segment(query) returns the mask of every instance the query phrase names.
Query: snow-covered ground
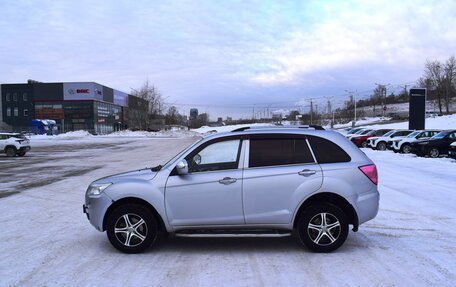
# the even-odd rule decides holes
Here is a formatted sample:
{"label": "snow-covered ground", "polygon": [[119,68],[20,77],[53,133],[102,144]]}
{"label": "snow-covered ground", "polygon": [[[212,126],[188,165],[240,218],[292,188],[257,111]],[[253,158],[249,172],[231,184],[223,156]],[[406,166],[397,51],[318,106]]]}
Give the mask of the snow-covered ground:
{"label": "snow-covered ground", "polygon": [[453,286],[456,279],[456,228],[455,189],[456,161],[444,158],[432,159],[368,150],[364,151],[378,165],[381,197],[379,214],[375,219],[361,226],[357,234],[351,231],[345,244],[332,254],[314,254],[305,249],[293,238],[168,238],[158,246],[142,254],[128,255],[120,253],[111,246],[104,233],[98,232],[90,225],[82,211],[85,189],[90,182],[102,176],[161,163],[195,140],[195,137],[154,138],[150,137],[103,137],[83,136],[57,140],[32,139],[35,148],[24,158],[8,158],[0,156],[0,188],[19,188],[18,193],[0,199],[0,252],[0,286],[310,286]]}
{"label": "snow-covered ground", "polygon": [[[357,121],[356,125],[360,127],[379,128],[404,129],[408,129],[408,121],[399,122],[395,123],[382,123],[382,121],[387,121],[391,118],[375,117],[371,118],[365,118]],[[451,115],[439,116],[433,117],[429,117],[425,119],[425,129],[456,129],[456,114]],[[347,127],[351,127],[351,122],[345,124],[339,124],[334,126],[335,129],[339,129]]]}

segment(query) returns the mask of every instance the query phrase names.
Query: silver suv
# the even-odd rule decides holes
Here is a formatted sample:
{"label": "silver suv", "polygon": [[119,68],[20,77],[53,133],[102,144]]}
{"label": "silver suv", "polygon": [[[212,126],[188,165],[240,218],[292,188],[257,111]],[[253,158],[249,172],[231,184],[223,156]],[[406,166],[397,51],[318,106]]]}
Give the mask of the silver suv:
{"label": "silver suv", "polygon": [[153,245],[162,234],[171,233],[177,236],[289,236],[295,231],[301,242],[314,252],[330,252],[341,246],[347,238],[350,224],[356,232],[359,225],[375,217],[379,206],[378,180],[376,167],[368,157],[342,135],[336,132],[306,128],[274,128],[243,128],[232,132],[212,134],[189,146],[166,163],[155,167],[110,176],[94,181],[87,189],[83,210],[92,225],[99,231],[107,231],[107,235],[114,248],[127,253],[137,253]]}

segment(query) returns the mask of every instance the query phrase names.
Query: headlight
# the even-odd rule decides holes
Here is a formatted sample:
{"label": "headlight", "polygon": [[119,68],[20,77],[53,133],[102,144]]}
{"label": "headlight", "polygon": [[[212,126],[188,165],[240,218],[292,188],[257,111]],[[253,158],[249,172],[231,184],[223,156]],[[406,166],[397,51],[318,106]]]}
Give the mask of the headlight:
{"label": "headlight", "polygon": [[106,188],[112,184],[113,183],[99,183],[97,184],[91,184],[88,188],[86,194],[89,196],[100,195]]}

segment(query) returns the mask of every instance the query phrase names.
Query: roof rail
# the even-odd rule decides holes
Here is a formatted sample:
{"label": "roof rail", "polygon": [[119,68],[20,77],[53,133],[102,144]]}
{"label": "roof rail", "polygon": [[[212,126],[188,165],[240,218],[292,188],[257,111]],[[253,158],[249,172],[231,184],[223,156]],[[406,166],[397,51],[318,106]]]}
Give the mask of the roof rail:
{"label": "roof rail", "polygon": [[277,128],[294,128],[305,129],[312,128],[316,130],[325,130],[322,126],[318,125],[287,125],[285,126],[275,125],[273,126],[251,126],[241,127],[233,130],[230,132],[239,132],[244,131],[250,129],[258,129]]}

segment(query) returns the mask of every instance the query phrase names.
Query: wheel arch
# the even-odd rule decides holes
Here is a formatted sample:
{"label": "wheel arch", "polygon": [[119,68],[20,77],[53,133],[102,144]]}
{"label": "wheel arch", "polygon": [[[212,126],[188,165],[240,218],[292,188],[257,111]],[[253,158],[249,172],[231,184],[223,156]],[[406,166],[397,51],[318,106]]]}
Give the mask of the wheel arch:
{"label": "wheel arch", "polygon": [[8,148],[13,148],[16,152],[18,149],[17,150],[16,146],[9,144],[10,145],[6,145],[4,148],[5,153]]}
{"label": "wheel arch", "polygon": [[152,213],[157,220],[159,224],[159,230],[162,232],[166,232],[167,230],[165,225],[163,219],[154,207],[148,202],[140,198],[134,197],[127,197],[117,200],[110,205],[105,213],[103,220],[103,225],[102,227],[104,232],[106,229],[107,219],[112,212],[118,207],[127,204],[136,204],[141,205],[145,207],[152,212]]}
{"label": "wheel arch", "polygon": [[300,216],[308,207],[313,205],[313,204],[325,202],[332,204],[338,207],[345,213],[347,217],[348,223],[353,225],[353,231],[357,232],[359,224],[359,220],[356,212],[354,208],[346,199],[339,195],[335,193],[327,192],[319,193],[313,195],[304,201],[299,208],[295,215],[293,223],[293,228],[296,228]]}

